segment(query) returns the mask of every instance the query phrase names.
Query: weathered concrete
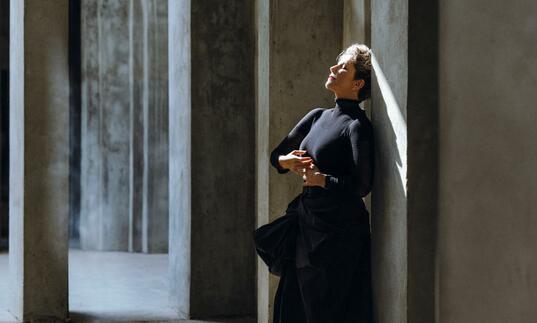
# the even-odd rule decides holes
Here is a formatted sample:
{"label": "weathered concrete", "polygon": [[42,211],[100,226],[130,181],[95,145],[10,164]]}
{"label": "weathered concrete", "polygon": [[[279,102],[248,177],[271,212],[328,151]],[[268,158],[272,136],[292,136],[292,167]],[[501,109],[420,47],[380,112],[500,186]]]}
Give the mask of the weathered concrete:
{"label": "weathered concrete", "polygon": [[242,315],[255,313],[255,255],[252,234],[255,225],[254,190],[255,141],[254,59],[253,3],[239,1],[177,1],[169,4],[170,89],[170,266],[172,281],[172,303],[182,315],[194,318],[221,315]]}
{"label": "weathered concrete", "polygon": [[439,204],[439,293],[438,314],[442,323],[504,322],[531,323],[537,316],[535,301],[537,297],[537,259],[535,255],[537,219],[537,173],[535,169],[537,162],[537,118],[535,85],[537,80],[536,2],[527,0],[515,2],[468,0],[440,1],[439,53],[440,79],[439,141],[440,145]]}
{"label": "weathered concrete", "polygon": [[414,0],[409,3],[408,20],[408,88],[407,96],[408,162],[407,204],[408,208],[407,229],[407,322],[420,323],[435,322],[436,303],[438,299],[436,292],[437,231],[438,211],[438,39],[437,0]]}
{"label": "weathered concrete", "polygon": [[370,47],[371,41],[371,0],[344,0],[343,19],[343,48],[345,48],[353,43],[363,43]]}
{"label": "weathered concrete", "polygon": [[27,1],[11,0],[10,48],[10,127],[10,212],[9,311],[21,321],[46,318],[66,319],[68,313],[68,230],[69,112],[68,53],[67,47],[68,31],[68,1]]}
{"label": "weathered concrete", "polygon": [[191,306],[191,288],[190,279],[192,271],[191,263],[192,259],[191,247],[192,193],[192,171],[191,156],[192,148],[191,144],[192,130],[192,105],[191,92],[192,84],[191,75],[192,71],[191,58],[191,5],[190,0],[178,0],[169,2],[168,15],[168,55],[169,77],[169,252],[170,306],[177,311],[180,318],[185,319],[190,316]]}
{"label": "weathered concrete", "polygon": [[166,252],[168,243],[168,178],[167,57],[167,2],[142,0],[128,2],[85,0],[82,6],[82,77],[83,83],[82,100],[81,217],[80,226],[81,248],[86,249],[155,252]]}
{"label": "weathered concrete", "polygon": [[[330,68],[335,63],[337,54],[341,51],[343,19],[343,1],[329,2],[318,2],[314,7],[308,1],[258,1],[257,8],[258,51],[257,56],[257,175],[257,226],[267,223],[282,215],[291,199],[302,191],[302,180],[293,173],[279,174],[269,165],[269,153],[308,111],[317,106],[333,107],[333,94],[323,87]],[[258,258],[258,322],[272,322],[273,301],[278,282],[277,277],[269,274],[264,264]]]}
{"label": "weathered concrete", "polygon": [[437,51],[436,23],[437,1],[415,1],[373,2],[371,14],[372,48],[375,55],[374,66],[372,117],[376,141],[376,173],[372,196],[373,272],[375,314],[377,322],[405,322],[422,323],[433,322],[435,318],[435,268],[437,205],[437,112]]}
{"label": "weathered concrete", "polygon": [[81,201],[80,230],[81,248],[95,250],[128,250],[129,218],[129,136],[130,131],[129,102],[129,46],[128,38],[129,32],[129,2],[87,0],[82,3],[82,97],[81,170]]}
{"label": "weathered concrete", "polygon": [[373,190],[371,194],[372,214],[372,263],[375,317],[379,323],[400,323],[407,322],[407,227],[407,116],[407,86],[408,68],[407,64],[408,36],[407,25],[408,21],[407,2],[399,0],[389,2],[373,1],[371,11],[371,46],[375,56],[372,90],[372,120],[374,129],[376,153],[375,172]]}
{"label": "weathered concrete", "polygon": [[[142,243],[144,252],[168,252],[168,246],[168,122],[168,39],[167,35],[168,29],[167,19],[168,9],[167,1],[150,1],[142,0],[144,32],[143,36],[144,52],[144,77],[143,81],[144,91],[144,138],[143,142],[144,152],[144,191],[143,225],[144,231]],[[133,23],[137,19],[133,17]]]}

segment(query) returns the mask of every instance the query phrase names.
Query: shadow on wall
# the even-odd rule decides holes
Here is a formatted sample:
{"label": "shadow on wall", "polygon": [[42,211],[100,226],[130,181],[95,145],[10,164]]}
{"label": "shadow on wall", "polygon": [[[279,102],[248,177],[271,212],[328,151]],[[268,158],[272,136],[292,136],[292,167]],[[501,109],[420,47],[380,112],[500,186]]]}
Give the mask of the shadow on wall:
{"label": "shadow on wall", "polygon": [[8,238],[9,226],[8,213],[9,215],[8,206],[9,202],[8,197],[9,181],[9,118],[9,64],[9,0],[0,0],[0,250],[8,250]]}
{"label": "shadow on wall", "polygon": [[[372,62],[374,72],[372,85],[372,118],[375,140],[375,172],[373,188],[371,196],[371,212],[373,287],[376,320],[380,322],[394,322],[405,316],[406,300],[406,269],[407,265],[406,252],[407,241],[406,237],[407,215],[407,125],[405,110],[406,106],[406,84],[391,84],[396,86],[395,90],[389,83],[387,78],[377,59],[373,53]],[[399,70],[390,70],[390,76],[398,77]],[[389,311],[380,310],[387,307],[393,309]],[[402,76],[400,80],[407,81]]]}

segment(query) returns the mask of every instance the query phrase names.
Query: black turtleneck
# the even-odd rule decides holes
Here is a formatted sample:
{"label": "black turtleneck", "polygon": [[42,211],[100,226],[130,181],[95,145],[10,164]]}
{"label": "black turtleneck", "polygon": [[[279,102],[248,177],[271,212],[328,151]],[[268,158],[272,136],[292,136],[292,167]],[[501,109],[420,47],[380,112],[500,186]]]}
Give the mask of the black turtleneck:
{"label": "black turtleneck", "polygon": [[358,101],[349,99],[336,99],[334,108],[315,108],[307,113],[271,153],[270,158],[271,163],[281,175],[290,171],[282,168],[278,162],[278,156],[285,155],[296,149],[307,150],[305,156],[310,156],[315,164],[323,174],[327,174],[325,189],[344,194],[358,195],[362,197],[366,196],[371,190],[373,178],[373,147],[373,131],[371,123]]}

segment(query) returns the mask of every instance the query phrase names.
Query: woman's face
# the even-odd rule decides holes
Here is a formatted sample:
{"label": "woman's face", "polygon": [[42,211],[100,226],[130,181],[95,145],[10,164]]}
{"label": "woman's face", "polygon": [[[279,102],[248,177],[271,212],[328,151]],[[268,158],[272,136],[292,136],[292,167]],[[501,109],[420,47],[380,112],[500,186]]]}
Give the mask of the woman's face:
{"label": "woman's face", "polygon": [[329,68],[330,72],[327,80],[324,86],[329,90],[335,93],[336,98],[344,98],[357,99],[359,90],[363,85],[361,80],[354,80],[355,70],[354,64],[347,59],[342,58],[338,63],[339,64],[334,65]]}

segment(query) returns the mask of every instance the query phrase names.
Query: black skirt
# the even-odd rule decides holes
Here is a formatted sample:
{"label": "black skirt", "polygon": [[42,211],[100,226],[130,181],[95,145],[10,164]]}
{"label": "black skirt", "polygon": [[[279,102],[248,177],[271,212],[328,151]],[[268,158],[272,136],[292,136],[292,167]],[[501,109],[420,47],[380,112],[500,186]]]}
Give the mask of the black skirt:
{"label": "black skirt", "polygon": [[373,315],[371,277],[369,215],[360,197],[338,196],[320,187],[305,187],[303,191],[289,203],[285,215],[258,230],[255,238],[257,252],[269,267],[270,272],[281,277],[279,283],[274,302],[274,323],[373,323]]}

